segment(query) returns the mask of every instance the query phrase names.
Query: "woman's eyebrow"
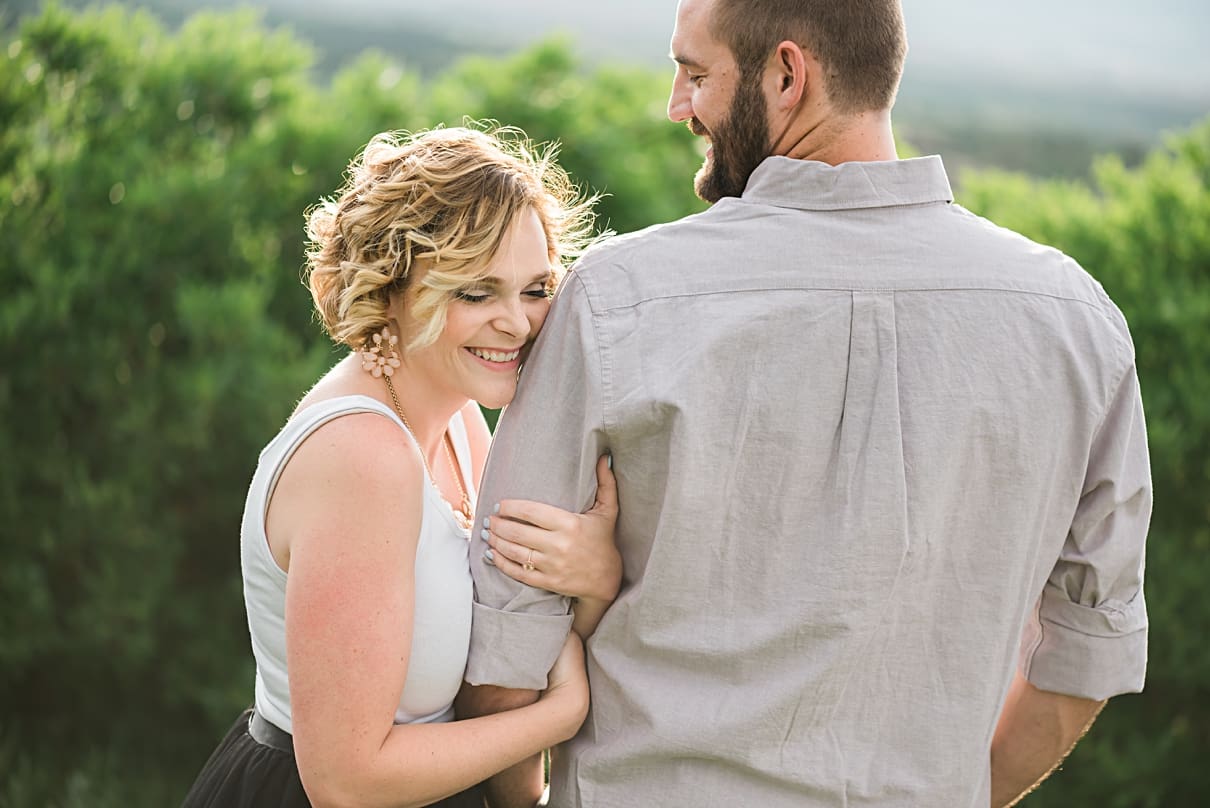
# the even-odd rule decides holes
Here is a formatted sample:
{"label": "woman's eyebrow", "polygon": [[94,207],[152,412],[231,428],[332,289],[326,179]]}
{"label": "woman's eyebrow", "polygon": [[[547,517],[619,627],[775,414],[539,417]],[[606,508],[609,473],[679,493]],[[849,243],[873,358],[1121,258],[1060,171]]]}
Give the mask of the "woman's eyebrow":
{"label": "woman's eyebrow", "polygon": [[[503,285],[501,280],[495,277],[490,276],[474,282],[474,286],[491,289],[497,289]],[[548,281],[552,274],[552,270],[546,269],[536,274],[526,285],[530,285],[538,283],[544,283]]]}

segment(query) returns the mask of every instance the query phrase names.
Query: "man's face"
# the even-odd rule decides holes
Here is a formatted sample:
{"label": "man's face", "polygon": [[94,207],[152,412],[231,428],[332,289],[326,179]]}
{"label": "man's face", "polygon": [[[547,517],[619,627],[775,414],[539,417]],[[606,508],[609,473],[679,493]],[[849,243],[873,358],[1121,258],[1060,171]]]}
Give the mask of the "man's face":
{"label": "man's face", "polygon": [[695,177],[695,191],[703,200],[713,203],[726,196],[741,196],[751,172],[769,155],[769,122],[759,74],[748,77],[742,76],[728,47],[714,38],[709,31],[709,17],[713,0],[682,0],[678,8],[676,27],[672,36],[671,55],[677,65],[667,114],[672,121],[686,122],[695,135],[707,138],[709,143],[703,165]]}

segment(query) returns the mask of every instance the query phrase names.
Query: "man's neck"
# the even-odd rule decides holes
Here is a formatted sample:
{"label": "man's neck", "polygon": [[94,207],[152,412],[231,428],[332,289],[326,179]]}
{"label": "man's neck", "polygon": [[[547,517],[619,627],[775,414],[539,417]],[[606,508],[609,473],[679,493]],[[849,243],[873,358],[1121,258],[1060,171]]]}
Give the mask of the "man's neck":
{"label": "man's neck", "polygon": [[891,123],[889,111],[878,111],[841,116],[835,115],[813,122],[803,122],[796,127],[792,124],[775,147],[774,153],[796,159],[816,161],[834,165],[849,162],[889,161],[898,159]]}

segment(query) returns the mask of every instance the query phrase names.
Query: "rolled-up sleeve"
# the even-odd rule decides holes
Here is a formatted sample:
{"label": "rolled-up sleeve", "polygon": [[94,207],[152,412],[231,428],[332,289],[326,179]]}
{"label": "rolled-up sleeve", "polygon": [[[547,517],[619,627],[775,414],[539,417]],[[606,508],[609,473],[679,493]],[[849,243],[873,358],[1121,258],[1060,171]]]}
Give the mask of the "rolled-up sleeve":
{"label": "rolled-up sleeve", "polygon": [[[576,272],[571,273],[561,287],[522,374],[517,395],[500,418],[491,447],[478,500],[477,525],[501,499],[531,499],[579,513],[591,505],[595,495],[595,461],[606,448],[602,406],[603,364],[588,295]],[[471,565],[475,586],[475,600],[466,681],[474,685],[489,684],[512,688],[541,689],[569,631],[571,620],[569,599],[518,583],[484,561],[481,552],[472,552]]]}
{"label": "rolled-up sleeve", "polygon": [[1144,549],[1152,505],[1152,493],[1144,416],[1136,374],[1133,365],[1121,377],[1092,446],[1084,486],[1065,546],[1044,587],[1034,620],[1023,642],[1023,672],[1031,683],[1044,690],[1097,700],[1142,689],[1146,672],[1148,623],[1143,591]]}

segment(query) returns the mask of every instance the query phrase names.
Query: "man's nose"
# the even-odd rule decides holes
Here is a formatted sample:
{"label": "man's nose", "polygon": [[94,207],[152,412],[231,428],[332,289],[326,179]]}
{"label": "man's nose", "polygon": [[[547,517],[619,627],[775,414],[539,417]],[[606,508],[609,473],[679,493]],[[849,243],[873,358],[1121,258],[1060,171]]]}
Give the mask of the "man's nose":
{"label": "man's nose", "polygon": [[678,69],[678,74],[674,79],[667,109],[667,116],[673,122],[682,122],[693,118],[690,89],[687,81],[682,78]]}

